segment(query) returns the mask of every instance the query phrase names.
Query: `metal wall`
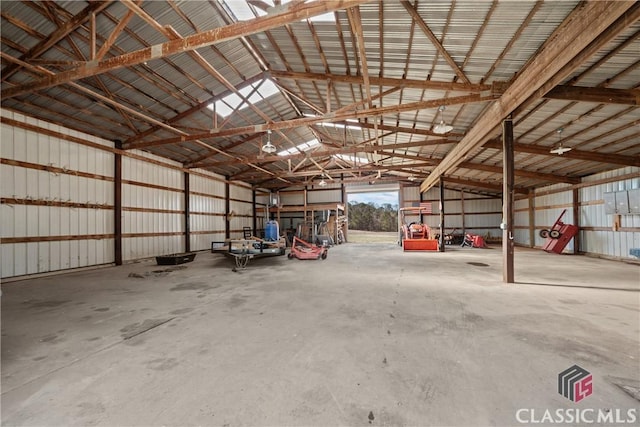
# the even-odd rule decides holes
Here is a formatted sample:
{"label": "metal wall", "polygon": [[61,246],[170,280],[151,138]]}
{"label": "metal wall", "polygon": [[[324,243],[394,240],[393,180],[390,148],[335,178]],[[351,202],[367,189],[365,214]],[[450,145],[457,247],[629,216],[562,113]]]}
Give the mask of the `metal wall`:
{"label": "metal wall", "polygon": [[[610,183],[598,184],[580,189],[580,197],[581,205],[580,209],[581,243],[581,251],[590,254],[594,254],[617,258],[632,258],[628,250],[640,247],[640,215],[636,214],[621,215],[620,228],[617,232],[613,230],[614,215],[605,215],[603,196],[605,192],[620,191],[640,188],[640,168],[634,167],[630,167],[599,174],[584,178],[582,182],[595,182],[609,178],[613,179],[627,175],[627,179],[616,180]],[[630,179],[629,175],[636,175]]]}
{"label": "metal wall", "polygon": [[[502,203],[500,199],[453,190],[445,189],[444,194],[445,229],[448,233],[455,229],[456,233],[466,232],[491,237],[501,237],[499,226],[502,218]],[[432,228],[440,228],[440,204],[439,188],[432,188],[422,195],[420,200],[419,186],[401,186],[402,194],[401,198],[403,207],[417,206],[420,201],[432,203],[432,215],[423,215],[423,221]],[[419,221],[418,215],[406,215],[406,222]]]}
{"label": "metal wall", "polygon": [[[113,143],[46,122],[37,120],[6,110],[0,110],[3,120],[1,131],[1,238],[1,278],[11,277],[105,264],[115,263],[114,185],[115,156]],[[187,176],[181,164],[141,151],[133,150],[122,153],[122,258],[126,261],[185,251],[185,176],[190,180],[190,243],[192,251],[209,249],[211,241],[224,240],[226,212],[224,177],[200,170],[192,170]],[[247,184],[231,182],[229,186],[231,238],[241,236],[243,227],[253,225],[252,190]]]}
{"label": "metal wall", "polygon": [[[629,250],[633,248],[640,248],[640,215],[636,214],[621,215],[620,229],[613,231],[614,215],[605,213],[603,194],[607,192],[621,191],[640,188],[640,168],[628,167],[583,178],[582,183],[578,185],[578,203],[580,234],[580,245],[578,252],[618,259],[630,259]],[[542,247],[547,240],[539,236],[540,230],[551,228],[564,209],[567,209],[561,220],[568,224],[577,224],[573,214],[573,187],[567,184],[557,184],[536,190],[533,197],[534,221],[534,247]],[[515,240],[517,244],[531,246],[529,235],[529,199],[523,199],[516,202],[516,225]],[[574,252],[575,239],[572,239],[563,252]]]}
{"label": "metal wall", "polygon": [[190,184],[190,243],[192,251],[209,249],[212,241],[224,241],[225,237],[225,184],[222,177],[202,170],[194,170],[194,173],[189,174]]}
{"label": "metal wall", "polygon": [[[123,260],[133,260],[157,255],[178,253],[185,251],[184,236],[185,227],[184,220],[184,179],[178,163],[140,151],[134,150],[129,153],[142,158],[122,157],[122,230],[123,234],[122,245]],[[144,159],[160,162],[166,166],[145,161]]]}
{"label": "metal wall", "polygon": [[230,238],[238,238],[243,236],[243,227],[253,228],[253,191],[251,187],[239,183],[231,182],[229,186],[230,200],[230,211],[234,213],[230,217]]}
{"label": "metal wall", "polygon": [[[1,138],[1,191],[2,203],[0,208],[2,245],[1,278],[11,277],[110,263],[114,262],[113,170],[114,160],[110,142],[5,110],[0,110],[3,120]],[[12,120],[47,129],[49,134],[21,128],[4,122]],[[83,145],[63,139],[66,137],[75,137],[88,141],[96,146]]]}

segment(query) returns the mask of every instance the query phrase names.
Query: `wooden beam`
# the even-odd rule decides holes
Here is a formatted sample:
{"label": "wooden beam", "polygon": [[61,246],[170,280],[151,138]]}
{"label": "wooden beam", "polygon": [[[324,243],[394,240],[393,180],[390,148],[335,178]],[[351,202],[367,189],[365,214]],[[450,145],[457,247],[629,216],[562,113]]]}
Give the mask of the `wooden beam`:
{"label": "wooden beam", "polygon": [[122,239],[122,149],[122,143],[119,141],[115,141],[114,160],[114,243],[114,261],[116,265],[123,265]]}
{"label": "wooden beam", "polygon": [[543,96],[547,99],[564,100],[583,102],[589,102],[601,104],[617,104],[637,106],[640,105],[640,90],[636,89],[614,89],[599,87],[586,87],[561,85],[557,86]]}
{"label": "wooden beam", "polygon": [[238,22],[199,33],[177,40],[172,40],[118,56],[98,61],[87,62],[78,68],[14,87],[2,91],[1,100],[17,96],[85,78],[177,54],[191,51],[225,41],[233,40],[258,33],[322,14],[359,5],[370,0],[345,0],[330,2],[319,0],[306,3],[297,3],[281,13],[259,17],[251,20]]}
{"label": "wooden beam", "polygon": [[[582,181],[577,177],[571,177],[554,174],[544,173],[519,169],[515,169],[515,175],[519,177],[524,177],[544,181],[558,183],[565,183],[576,184]],[[494,166],[469,162],[462,162],[458,167],[467,169],[484,171],[499,174],[503,174],[503,168],[498,166]]]}
{"label": "wooden beam", "polygon": [[[190,167],[206,168],[211,167],[218,167],[241,164],[246,164],[247,162],[258,163],[267,163],[299,159],[305,159],[310,157],[319,158],[327,157],[340,154],[345,154],[354,155],[358,153],[365,153],[372,152],[383,149],[395,150],[425,146],[430,146],[436,143],[450,143],[454,141],[433,141],[427,140],[425,141],[416,141],[407,143],[389,144],[379,146],[369,145],[360,145],[350,146],[333,149],[320,150],[312,152],[304,152],[281,156],[278,155],[264,156],[259,155],[236,160],[223,161],[208,163],[194,163],[186,166]],[[416,159],[413,155],[411,158]]]}
{"label": "wooden beam", "polygon": [[345,120],[351,118],[363,118],[372,116],[424,109],[435,108],[441,105],[449,105],[476,102],[483,102],[492,99],[491,97],[482,97],[478,95],[468,95],[466,96],[456,97],[425,101],[421,101],[398,105],[393,105],[385,107],[379,107],[349,112],[333,113],[315,117],[307,117],[270,123],[251,125],[235,128],[211,130],[207,133],[195,134],[133,144],[127,144],[126,149],[137,149],[168,144],[180,143],[194,140],[264,132],[268,130],[279,130],[312,125],[324,122],[333,122]]}
{"label": "wooden beam", "polygon": [[[432,136],[442,138],[442,134],[438,134],[429,129],[424,129],[405,127],[388,125],[382,124],[378,124],[378,129],[384,131],[388,131],[396,133],[405,133],[415,135],[421,135]],[[358,127],[371,129],[375,126],[371,123],[365,122],[338,122],[341,124]],[[448,138],[454,138],[458,137],[462,138],[464,134],[451,132],[446,134]],[[454,140],[449,139],[448,142],[459,142]],[[441,143],[447,143],[446,141]]]}
{"label": "wooden beam", "polygon": [[503,123],[503,129],[502,133],[503,137],[503,183],[502,212],[503,216],[502,237],[503,271],[503,283],[514,283],[514,253],[515,249],[514,232],[514,223],[515,219],[514,206],[514,196],[515,180],[513,124],[511,115]]}
{"label": "wooden beam", "polygon": [[[442,162],[421,185],[421,191],[426,191],[434,185],[441,175],[449,172],[465,159],[465,157],[495,135],[494,131],[506,116],[527,102],[532,102],[529,98],[544,85],[562,80],[580,65],[571,61],[596,39],[603,46],[618,33],[610,31],[607,37],[598,37],[630,9],[636,2],[590,2],[580,3],[576,8],[547,40],[537,53],[518,74],[514,81],[500,98],[489,107],[458,145],[452,149]],[[618,34],[635,21],[630,20],[624,25],[619,26]]]}
{"label": "wooden beam", "polygon": [[457,76],[460,79],[465,83],[470,83],[470,81],[467,77],[437,38],[417,11],[410,2],[406,0],[402,0],[401,3],[409,13],[413,19],[418,25],[450,66]]}
{"label": "wooden beam", "polygon": [[[496,193],[501,194],[503,190],[502,185],[487,183],[487,182],[471,180],[449,177],[444,177],[445,181],[450,183],[460,185],[471,189],[475,188],[479,188],[491,190]],[[528,194],[528,190],[524,188],[514,187],[514,192],[522,194]]]}
{"label": "wooden beam", "polygon": [[[95,60],[100,61],[111,48],[120,34],[128,24],[133,17],[135,13],[130,9],[119,21],[117,25],[108,37],[103,43],[96,55]],[[139,3],[143,0],[137,0],[137,3]]]}
{"label": "wooden beam", "polygon": [[[205,108],[216,101],[232,93],[232,90],[226,90],[212,97],[189,108],[166,120],[165,123],[170,124],[180,121]],[[125,145],[131,144],[154,133],[163,128],[160,126],[154,126],[132,137],[125,141]],[[265,74],[262,72],[246,80],[236,87],[237,91],[264,78]]]}
{"label": "wooden beam", "polygon": [[[61,26],[47,37],[23,54],[19,59],[26,62],[30,59],[39,57],[57,43],[69,35],[85,22],[91,18],[91,16],[96,14],[108,7],[114,1],[101,1],[91,3]],[[20,66],[19,63],[14,63],[7,66],[2,72],[2,81],[6,81],[9,77],[19,70]]]}
{"label": "wooden beam", "polygon": [[[451,91],[470,92],[474,93],[493,90],[494,86],[486,84],[480,84],[423,80],[369,76],[370,84],[379,86],[422,89],[428,90]],[[331,80],[333,84],[339,83],[364,85],[364,80],[363,76],[355,76],[332,74],[311,73],[299,72],[270,70],[269,73],[273,78],[280,79],[302,80],[309,81],[322,81]]]}
{"label": "wooden beam", "polygon": [[[627,166],[640,166],[640,156],[625,156],[625,155],[591,152],[574,149],[563,154],[562,157],[570,159],[591,161],[595,162],[613,164]],[[557,157],[559,155],[548,152],[552,147],[539,146],[517,143],[514,146],[514,151],[553,157]],[[484,148],[502,149],[501,145],[496,141],[492,141],[484,144]]]}
{"label": "wooden beam", "polygon": [[382,172],[389,171],[403,171],[410,168],[420,168],[433,166],[428,162],[418,162],[414,163],[401,165],[370,165],[361,167],[333,169],[326,169],[321,170],[317,169],[313,170],[307,170],[295,172],[283,172],[278,175],[282,177],[299,177],[319,175],[323,173],[326,175],[331,176],[347,173],[372,173],[380,171]]}

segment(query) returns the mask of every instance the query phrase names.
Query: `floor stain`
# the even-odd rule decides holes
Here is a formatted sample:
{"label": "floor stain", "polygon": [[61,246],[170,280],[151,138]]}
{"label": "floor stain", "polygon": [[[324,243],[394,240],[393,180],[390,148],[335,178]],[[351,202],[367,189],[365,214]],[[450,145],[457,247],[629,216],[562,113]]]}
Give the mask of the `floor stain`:
{"label": "floor stain", "polygon": [[174,319],[172,318],[166,318],[164,319],[146,319],[142,322],[130,324],[120,329],[121,337],[125,340],[127,340],[164,324]]}
{"label": "floor stain", "polygon": [[193,308],[181,308],[183,309],[178,309],[170,312],[170,314],[172,314],[176,315],[188,313],[194,310]]}
{"label": "floor stain", "polygon": [[97,308],[92,311],[101,312],[105,312],[110,310],[110,308],[108,307],[105,307],[101,308]]}
{"label": "floor stain", "polygon": [[559,299],[559,303],[560,302],[564,304],[573,305],[583,304],[583,303],[575,299]]}
{"label": "floor stain", "polygon": [[232,296],[230,301],[227,303],[228,307],[233,309],[238,307],[246,303],[247,301],[247,297],[240,295],[237,294]]}
{"label": "floor stain", "polygon": [[32,358],[33,361],[39,361],[43,360],[47,358],[47,356],[40,356],[38,357]]}
{"label": "floor stain", "polygon": [[65,301],[39,301],[35,302],[27,301],[23,303],[26,304],[32,309],[37,308],[54,308],[70,302],[72,302],[68,300],[63,300]]}
{"label": "floor stain", "polygon": [[489,265],[489,264],[478,262],[467,262],[467,264],[480,267],[488,267]]}
{"label": "floor stain", "polygon": [[40,342],[45,342],[54,344],[57,343],[64,341],[64,338],[60,338],[59,336],[54,334],[50,334],[50,335],[45,336],[40,339]]}
{"label": "floor stain", "polygon": [[94,337],[87,339],[87,341],[96,341],[101,339],[101,337]]}
{"label": "floor stain", "polygon": [[161,359],[156,359],[146,362],[147,368],[159,371],[165,371],[170,370],[174,368],[180,364],[176,358],[159,358]]}
{"label": "floor stain", "polygon": [[188,283],[183,283],[176,286],[170,288],[170,291],[183,291],[200,290],[204,290],[215,289],[211,286],[204,282],[186,282]]}
{"label": "floor stain", "polygon": [[372,411],[370,411],[368,415],[368,421],[370,425],[373,421],[374,421],[375,417]]}

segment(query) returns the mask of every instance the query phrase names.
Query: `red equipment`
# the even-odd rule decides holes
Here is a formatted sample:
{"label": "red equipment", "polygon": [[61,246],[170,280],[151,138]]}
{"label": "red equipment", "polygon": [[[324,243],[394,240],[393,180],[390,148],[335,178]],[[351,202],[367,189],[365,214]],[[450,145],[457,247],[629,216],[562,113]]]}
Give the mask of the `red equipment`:
{"label": "red equipment", "polygon": [[477,248],[485,248],[487,247],[483,237],[479,235],[476,235],[467,233],[464,238],[463,243],[462,241],[461,247],[468,246],[474,247]]}
{"label": "red equipment", "polygon": [[432,209],[430,207],[415,207],[401,208],[400,211],[402,224],[401,229],[400,243],[405,251],[438,251],[438,240],[433,238],[433,234],[430,228],[427,224],[415,223],[406,224],[405,215],[419,215],[425,213],[430,214]]}
{"label": "red equipment", "polygon": [[576,236],[579,230],[577,226],[563,223],[561,220],[566,212],[566,208],[560,215],[550,230],[545,229],[540,231],[540,236],[547,239],[547,240],[542,249],[547,252],[561,254],[572,238]]}
{"label": "red equipment", "polygon": [[296,258],[304,260],[312,259],[313,260],[319,259],[319,258],[323,260],[327,258],[328,252],[327,247],[311,244],[295,236],[294,235],[291,251],[288,255],[288,259]]}

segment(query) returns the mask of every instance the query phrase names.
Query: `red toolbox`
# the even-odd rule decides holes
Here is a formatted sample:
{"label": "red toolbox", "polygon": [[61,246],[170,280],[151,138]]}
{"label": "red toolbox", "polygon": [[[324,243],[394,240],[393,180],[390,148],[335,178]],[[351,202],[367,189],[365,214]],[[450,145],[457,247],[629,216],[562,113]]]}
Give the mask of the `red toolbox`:
{"label": "red toolbox", "polygon": [[561,254],[565,248],[571,240],[571,239],[575,237],[580,230],[577,226],[570,224],[564,224],[561,220],[566,211],[566,208],[555,222],[551,230],[543,230],[542,233],[546,234],[547,240],[542,249],[547,252]]}

